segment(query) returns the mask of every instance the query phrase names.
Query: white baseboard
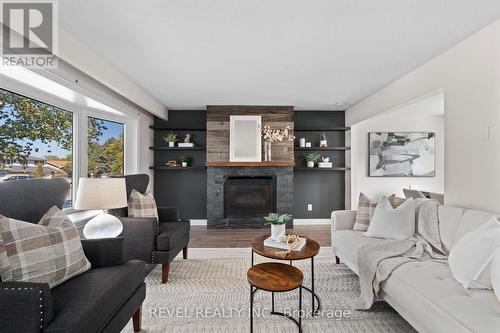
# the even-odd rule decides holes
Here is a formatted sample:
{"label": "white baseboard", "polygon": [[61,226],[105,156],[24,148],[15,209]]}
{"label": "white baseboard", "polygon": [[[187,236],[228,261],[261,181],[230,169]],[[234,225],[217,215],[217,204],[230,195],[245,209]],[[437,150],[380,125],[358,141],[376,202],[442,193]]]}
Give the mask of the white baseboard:
{"label": "white baseboard", "polygon": [[330,225],[331,223],[331,219],[326,218],[324,219],[294,219],[294,225]]}
{"label": "white baseboard", "polygon": [[[331,223],[331,219],[325,218],[327,219],[294,219],[294,225],[330,225]],[[190,219],[190,224],[193,226],[206,226],[207,224],[207,220],[205,219]]]}
{"label": "white baseboard", "polygon": [[205,219],[190,219],[190,225],[193,226],[206,226],[207,224],[207,220]]}

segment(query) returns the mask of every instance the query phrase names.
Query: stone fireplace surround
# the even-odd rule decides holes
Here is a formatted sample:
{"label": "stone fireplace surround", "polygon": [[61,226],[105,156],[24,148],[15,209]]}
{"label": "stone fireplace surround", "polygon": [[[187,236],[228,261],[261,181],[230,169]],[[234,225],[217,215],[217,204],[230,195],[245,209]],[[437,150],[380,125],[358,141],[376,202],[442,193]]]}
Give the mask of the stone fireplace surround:
{"label": "stone fireplace surround", "polygon": [[[207,228],[267,228],[270,226],[265,226],[262,216],[242,217],[224,217],[224,185],[226,177],[231,176],[276,176],[276,199],[277,213],[282,214],[289,214],[293,212],[294,192],[293,171],[293,167],[289,166],[207,166]],[[287,222],[287,228],[293,227],[293,221]]]}

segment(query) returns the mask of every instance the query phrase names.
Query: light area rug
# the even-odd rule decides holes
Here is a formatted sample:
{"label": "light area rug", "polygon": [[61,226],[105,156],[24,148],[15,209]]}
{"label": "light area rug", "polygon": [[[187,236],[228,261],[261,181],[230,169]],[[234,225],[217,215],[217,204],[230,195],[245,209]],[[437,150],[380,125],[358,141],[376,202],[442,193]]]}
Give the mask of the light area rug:
{"label": "light area rug", "polygon": [[[187,261],[178,256],[171,264],[168,284],[161,284],[161,266],[155,267],[146,278],[147,294],[143,305],[142,332],[157,333],[164,332],[187,333],[240,333],[249,332],[249,302],[250,294],[246,273],[251,264],[251,249],[224,248],[226,249],[191,249]],[[350,299],[359,296],[359,279],[346,265],[336,265],[330,248],[322,248],[319,255],[315,259],[315,289],[321,301],[322,310],[317,317],[310,317],[311,297],[309,292],[303,290],[303,308],[306,312],[302,322],[304,332],[415,332],[407,322],[385,302],[378,302],[368,311],[351,310]],[[269,314],[271,305],[271,293],[259,291],[255,294],[254,313],[254,333],[279,333],[298,332],[297,326],[286,318]],[[294,313],[298,308],[298,290],[286,293],[275,293],[276,310]],[[304,286],[310,286],[310,260],[293,262],[305,274]],[[268,262],[272,260],[255,255],[255,263]],[[130,322],[122,332],[133,332]]]}

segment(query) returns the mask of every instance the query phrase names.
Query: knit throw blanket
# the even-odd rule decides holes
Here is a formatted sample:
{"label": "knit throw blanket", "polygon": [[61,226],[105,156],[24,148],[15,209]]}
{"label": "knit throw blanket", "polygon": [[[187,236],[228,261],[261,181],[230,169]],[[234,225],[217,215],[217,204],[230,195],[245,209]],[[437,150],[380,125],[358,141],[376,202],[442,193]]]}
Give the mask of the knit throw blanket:
{"label": "knit throw blanket", "polygon": [[447,259],[440,240],[438,215],[438,203],[433,200],[423,200],[417,204],[416,210],[417,229],[414,236],[406,240],[400,240],[384,239],[361,247],[358,253],[358,263],[360,286],[361,293],[359,298],[353,299],[353,308],[363,310],[370,309],[380,290],[381,283],[388,279],[393,271],[400,266],[408,262],[433,260],[446,264]]}

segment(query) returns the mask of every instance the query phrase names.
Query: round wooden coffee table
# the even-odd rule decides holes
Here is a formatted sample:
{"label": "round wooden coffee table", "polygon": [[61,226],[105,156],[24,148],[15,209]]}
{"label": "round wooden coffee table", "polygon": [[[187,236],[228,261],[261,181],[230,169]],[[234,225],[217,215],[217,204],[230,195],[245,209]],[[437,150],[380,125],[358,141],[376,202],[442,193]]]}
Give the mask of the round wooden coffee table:
{"label": "round wooden coffee table", "polygon": [[[301,326],[302,310],[302,293],[303,273],[296,267],[280,263],[263,263],[250,267],[247,272],[247,279],[250,285],[250,332],[253,333],[253,311],[254,295],[257,290],[264,290],[272,293],[272,299],[271,314],[283,316],[294,322],[298,327],[300,332],[302,332]],[[274,292],[287,292],[299,288],[299,305],[298,320],[285,313],[275,311]]]}
{"label": "round wooden coffee table", "polygon": [[[291,251],[285,254],[286,250],[264,246],[264,241],[271,235],[263,235],[253,240],[251,244],[252,246],[252,266],[254,266],[254,253],[256,253],[267,258],[282,260],[288,260],[291,266],[294,260],[300,260],[311,259],[311,288],[304,286],[301,287],[311,292],[313,315],[314,315],[320,310],[321,306],[320,300],[315,292],[314,275],[314,257],[319,253],[320,245],[312,239],[305,237],[306,243],[304,247],[299,251]],[[317,309],[315,307],[317,301]]]}

